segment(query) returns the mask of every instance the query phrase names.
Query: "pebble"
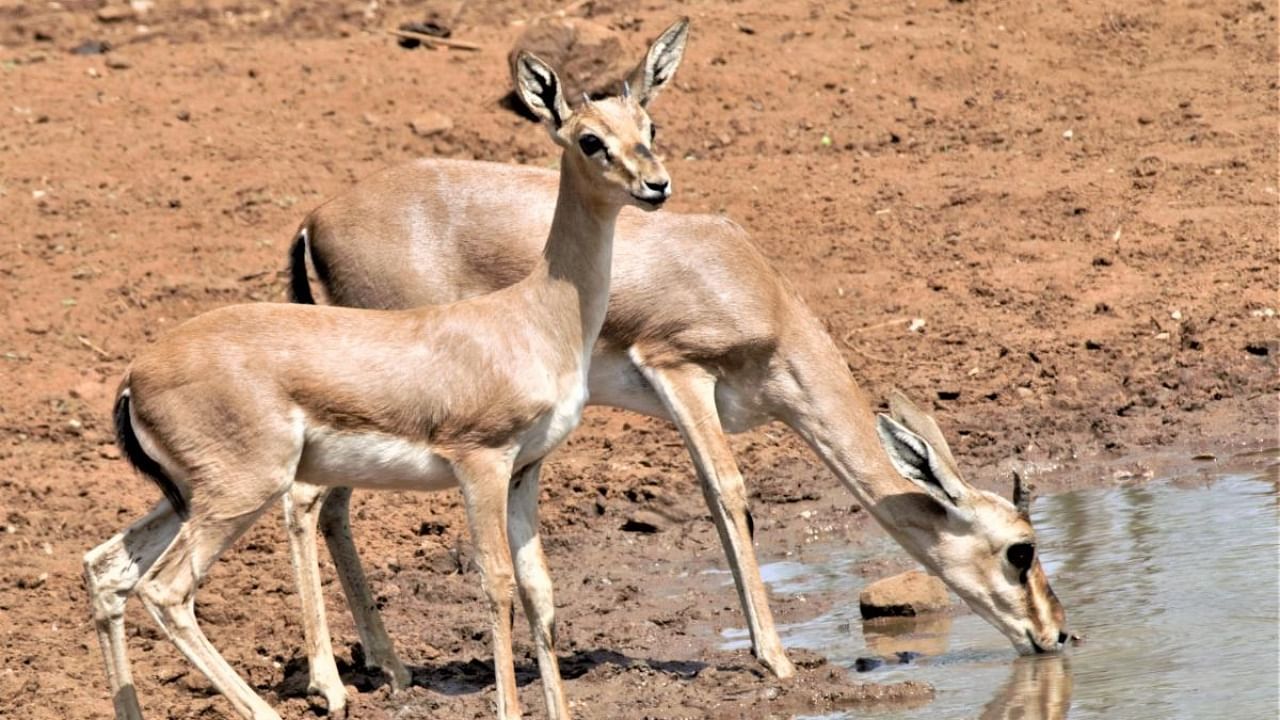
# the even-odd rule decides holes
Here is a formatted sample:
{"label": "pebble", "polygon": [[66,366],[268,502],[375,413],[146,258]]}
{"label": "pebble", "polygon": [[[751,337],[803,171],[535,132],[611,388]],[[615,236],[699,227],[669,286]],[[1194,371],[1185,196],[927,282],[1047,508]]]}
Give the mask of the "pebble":
{"label": "pebble", "polygon": [[884,665],[884,661],[880,658],[860,657],[855,660],[854,667],[855,671],[860,672],[867,672]]}
{"label": "pebble", "polygon": [[621,527],[622,531],[649,534],[660,532],[665,529],[668,524],[667,519],[651,511],[645,510],[639,510],[630,514]]}
{"label": "pebble", "polygon": [[103,23],[117,23],[132,20],[136,17],[136,13],[132,7],[120,5],[108,5],[99,9],[96,14],[97,19]]}
{"label": "pebble", "polygon": [[85,41],[71,49],[71,53],[77,55],[96,55],[103,54],[109,51],[111,47],[110,44],[104,41],[92,40],[85,40]]}
{"label": "pebble", "polygon": [[429,111],[411,120],[410,125],[413,133],[421,137],[429,137],[441,134],[453,128],[453,123],[452,119],[441,113],[434,111]]}
{"label": "pebble", "polygon": [[42,573],[34,578],[20,578],[17,583],[19,589],[36,589],[44,585],[48,579],[48,573]]}

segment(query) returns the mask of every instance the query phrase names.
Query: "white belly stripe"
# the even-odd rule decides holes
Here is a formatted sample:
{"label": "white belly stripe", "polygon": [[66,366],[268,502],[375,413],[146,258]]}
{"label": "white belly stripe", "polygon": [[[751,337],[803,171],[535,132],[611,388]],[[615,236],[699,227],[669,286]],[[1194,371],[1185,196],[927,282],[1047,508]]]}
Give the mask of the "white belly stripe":
{"label": "white belly stripe", "polygon": [[428,445],[381,433],[340,431],[324,426],[312,426],[306,430],[306,446],[299,464],[297,480],[317,485],[424,491],[439,490],[455,486],[457,482],[450,463],[438,454]]}

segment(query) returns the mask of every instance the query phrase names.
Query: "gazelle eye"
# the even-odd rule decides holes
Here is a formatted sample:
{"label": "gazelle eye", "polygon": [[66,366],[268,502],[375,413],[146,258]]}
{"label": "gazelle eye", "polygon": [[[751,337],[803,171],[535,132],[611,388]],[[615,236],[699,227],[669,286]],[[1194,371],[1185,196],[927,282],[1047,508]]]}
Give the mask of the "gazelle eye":
{"label": "gazelle eye", "polygon": [[657,125],[651,122],[650,127],[650,143],[652,144],[656,138],[657,129]]}
{"label": "gazelle eye", "polygon": [[600,138],[591,134],[584,134],[579,139],[579,145],[583,153],[589,156],[593,155],[604,149],[604,145]]}
{"label": "gazelle eye", "polygon": [[1030,569],[1035,556],[1035,548],[1033,544],[1029,543],[1017,543],[1012,545],[1007,549],[1006,554],[1007,560],[1011,565],[1022,573],[1024,573]]}

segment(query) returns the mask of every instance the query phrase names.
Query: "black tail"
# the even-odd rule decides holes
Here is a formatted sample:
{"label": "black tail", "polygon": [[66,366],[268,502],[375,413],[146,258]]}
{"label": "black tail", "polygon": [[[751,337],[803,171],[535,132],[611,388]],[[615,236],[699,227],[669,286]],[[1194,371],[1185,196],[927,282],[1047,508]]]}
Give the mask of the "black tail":
{"label": "black tail", "polygon": [[130,414],[130,396],[127,390],[120,394],[116,401],[113,412],[118,446],[123,454],[134,468],[154,482],[162,491],[177,514],[184,520],[188,517],[189,509],[186,501],[175,482],[168,476],[162,466],[146,453],[133,430]]}
{"label": "black tail", "polygon": [[290,300],[295,303],[302,304],[316,304],[311,289],[308,276],[306,259],[308,230],[305,226],[297,234],[290,248],[289,256]]}

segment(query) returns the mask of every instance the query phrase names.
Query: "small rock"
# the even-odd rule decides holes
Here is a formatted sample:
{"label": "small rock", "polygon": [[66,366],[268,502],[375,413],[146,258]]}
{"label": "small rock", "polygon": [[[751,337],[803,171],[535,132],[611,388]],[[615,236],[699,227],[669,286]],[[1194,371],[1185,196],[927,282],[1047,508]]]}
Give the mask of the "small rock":
{"label": "small rock", "polygon": [[116,460],[120,459],[121,455],[119,448],[113,444],[105,444],[98,447],[98,453],[100,457],[110,460]]}
{"label": "small rock", "polygon": [[71,49],[71,53],[77,55],[98,55],[106,53],[111,49],[111,45],[105,41],[91,40],[85,40],[80,44]]}
{"label": "small rock", "polygon": [[176,118],[180,121],[185,122],[189,122],[191,118],[190,112],[186,110],[181,110],[176,114]]}
{"label": "small rock", "polygon": [[880,658],[864,657],[855,659],[854,668],[856,672],[867,672],[884,665],[884,661]]}
{"label": "small rock", "polygon": [[447,116],[435,111],[429,111],[413,119],[410,123],[411,128],[415,135],[422,137],[429,137],[441,134],[453,128],[453,121]]}
{"label": "small rock", "polygon": [[34,578],[20,578],[17,583],[19,589],[36,589],[44,585],[48,579],[48,573],[42,573]]}
{"label": "small rock", "polygon": [[949,606],[949,598],[945,585],[939,579],[921,571],[913,570],[872,583],[860,593],[859,600],[861,614],[864,619],[887,616],[915,616],[923,613],[944,610]]}
{"label": "small rock", "polygon": [[660,532],[665,529],[668,524],[667,519],[651,511],[639,510],[630,514],[621,527],[622,531],[649,534]]}
{"label": "small rock", "polygon": [[105,64],[108,68],[118,70],[127,69],[131,67],[131,63],[124,58],[114,55],[109,55],[105,60]]}
{"label": "small rock", "polygon": [[108,5],[99,9],[96,14],[97,19],[103,23],[116,23],[123,22],[135,19],[136,13],[132,7],[123,5]]}
{"label": "small rock", "polygon": [[621,90],[621,82],[634,65],[636,54],[628,48],[622,35],[603,25],[585,19],[545,17],[530,23],[513,45],[508,57],[513,79],[515,74],[515,59],[520,51],[529,51],[555,68],[565,86],[565,96],[576,103],[582,94],[614,94]]}

